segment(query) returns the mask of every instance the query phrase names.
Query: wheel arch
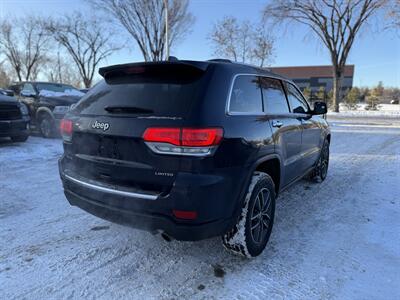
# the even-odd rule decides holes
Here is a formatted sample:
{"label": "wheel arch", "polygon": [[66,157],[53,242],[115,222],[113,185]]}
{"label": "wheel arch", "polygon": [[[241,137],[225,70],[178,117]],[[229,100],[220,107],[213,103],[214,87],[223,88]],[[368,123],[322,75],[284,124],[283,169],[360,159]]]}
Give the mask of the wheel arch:
{"label": "wheel arch", "polygon": [[36,115],[36,119],[39,120],[40,120],[40,118],[46,114],[50,116],[53,120],[54,118],[52,111],[47,107],[41,107],[37,110]]}
{"label": "wheel arch", "polygon": [[275,187],[275,192],[277,196],[279,192],[281,187],[283,170],[282,172],[282,164],[279,155],[275,154],[272,155],[269,155],[261,159],[256,162],[253,168],[253,172],[251,173],[254,173],[254,171],[258,171],[263,172],[269,175],[272,179],[274,183]]}
{"label": "wheel arch", "polygon": [[[280,156],[277,154],[269,154],[257,160],[252,164],[248,168],[249,171],[245,180],[243,183],[243,186],[240,193],[239,192],[237,203],[234,211],[232,220],[234,225],[237,218],[240,214],[242,210],[243,204],[248,190],[249,184],[250,184],[255,171],[264,172],[271,176],[275,186],[275,192],[277,197],[280,190],[282,181],[281,177],[283,173],[282,166],[282,162]],[[279,166],[279,172],[273,172],[273,167]]]}

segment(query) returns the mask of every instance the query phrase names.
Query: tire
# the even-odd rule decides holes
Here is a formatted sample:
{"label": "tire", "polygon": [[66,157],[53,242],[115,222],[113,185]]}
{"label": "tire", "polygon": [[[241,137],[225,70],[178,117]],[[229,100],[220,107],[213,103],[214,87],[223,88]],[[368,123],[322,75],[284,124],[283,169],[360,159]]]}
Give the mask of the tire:
{"label": "tire", "polygon": [[26,135],[21,135],[23,136],[12,136],[11,139],[13,142],[25,142],[28,138],[30,136]]}
{"label": "tire", "polygon": [[54,121],[51,116],[50,116],[46,113],[40,118],[39,127],[41,133],[43,137],[48,138],[53,138],[55,135],[55,125]]}
{"label": "tire", "polygon": [[[232,229],[223,236],[223,244],[226,249],[232,252],[249,258],[258,256],[265,248],[270,236],[273,227],[275,208],[275,186],[273,180],[268,174],[260,172],[255,172],[250,183],[243,206],[242,211],[237,223]],[[262,210],[265,213],[260,213],[260,206]]]}
{"label": "tire", "polygon": [[325,139],[323,144],[319,158],[313,170],[309,175],[309,179],[315,182],[320,182],[324,181],[327,175],[329,164],[329,145],[330,147],[329,140]]}

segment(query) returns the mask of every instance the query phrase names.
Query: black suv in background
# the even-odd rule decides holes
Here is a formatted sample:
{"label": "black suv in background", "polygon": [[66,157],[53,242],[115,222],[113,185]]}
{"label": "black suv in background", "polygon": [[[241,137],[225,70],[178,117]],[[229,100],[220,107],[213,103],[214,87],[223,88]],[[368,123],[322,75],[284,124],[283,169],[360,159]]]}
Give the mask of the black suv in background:
{"label": "black suv in background", "polygon": [[22,82],[13,85],[8,88],[15,93],[16,98],[27,105],[31,119],[31,125],[33,129],[39,130],[42,135],[47,138],[53,137],[58,133],[59,123],[69,109],[71,105],[76,103],[84,94],[77,89],[69,85],[63,84],[44,82]]}
{"label": "black suv in background", "polygon": [[30,120],[27,107],[23,104],[18,102],[14,98],[2,95],[0,95],[0,137],[9,137],[15,142],[25,142],[29,136],[29,122]]}
{"label": "black suv in background", "polygon": [[259,255],[265,247],[271,233],[274,219],[275,200],[279,192],[304,176],[324,180],[328,170],[330,135],[328,124],[321,115],[326,113],[326,103],[318,102],[311,108],[297,87],[291,81],[260,68],[218,60],[204,62],[192,61],[172,61],[152,63],[139,63],[112,66],[99,69],[105,80],[89,91],[62,121],[61,130],[64,142],[64,154],[58,163],[65,194],[70,203],[104,219],[154,232],[160,232],[167,240],[171,237],[180,240],[198,240],[222,235],[225,248],[249,257]]}

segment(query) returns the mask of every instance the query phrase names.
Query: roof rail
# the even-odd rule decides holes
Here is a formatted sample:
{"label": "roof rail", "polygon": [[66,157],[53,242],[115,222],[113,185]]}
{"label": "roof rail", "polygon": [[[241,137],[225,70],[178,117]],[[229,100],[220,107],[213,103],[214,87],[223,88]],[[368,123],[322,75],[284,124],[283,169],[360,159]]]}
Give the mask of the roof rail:
{"label": "roof rail", "polygon": [[211,59],[207,61],[214,62],[219,62],[232,63],[232,61],[228,59]]}

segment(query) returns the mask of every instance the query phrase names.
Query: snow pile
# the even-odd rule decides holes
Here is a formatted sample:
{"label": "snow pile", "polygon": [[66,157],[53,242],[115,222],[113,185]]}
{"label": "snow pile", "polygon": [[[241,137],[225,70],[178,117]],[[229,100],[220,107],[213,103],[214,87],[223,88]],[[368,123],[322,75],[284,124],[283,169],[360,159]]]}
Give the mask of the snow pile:
{"label": "snow pile", "polygon": [[[368,104],[364,103],[358,104],[353,108],[349,107],[346,103],[340,103],[339,106],[339,111],[340,111],[342,115],[344,111],[346,116],[392,116],[392,115],[396,116],[400,116],[400,105],[398,104],[379,104],[376,106],[376,110],[368,110]],[[330,112],[329,114],[333,113],[334,112]]]}
{"label": "snow pile", "polygon": [[400,110],[398,111],[363,111],[349,110],[347,111],[340,111],[339,113],[335,112],[328,112],[328,116],[332,116],[355,117],[382,117],[395,118],[399,118],[400,116]]}
{"label": "snow pile", "polygon": [[393,111],[399,113],[400,113],[400,105],[398,104],[378,104],[377,107],[378,110],[381,111]]}
{"label": "snow pile", "polygon": [[342,111],[366,111],[368,106],[369,105],[365,103],[357,104],[353,107],[351,107],[346,103],[340,103],[339,106],[339,110]]}
{"label": "snow pile", "polygon": [[45,91],[44,89],[40,91],[39,95],[43,97],[67,97],[65,96],[81,97],[85,95],[85,93],[79,91],[74,89],[68,89],[63,92],[58,92],[46,90]]}
{"label": "snow pile", "polygon": [[333,115],[340,116],[360,116],[383,117],[396,117],[396,118],[400,117],[400,104],[380,104],[376,106],[377,110],[367,110],[368,104],[357,104],[354,109],[350,109],[350,107],[344,103],[340,103],[339,108],[340,113],[332,112],[328,112],[328,115],[335,116]]}

